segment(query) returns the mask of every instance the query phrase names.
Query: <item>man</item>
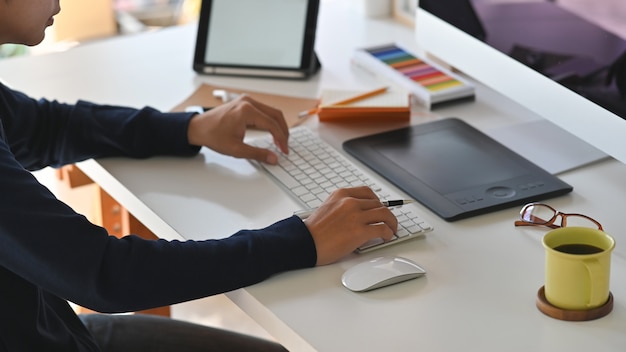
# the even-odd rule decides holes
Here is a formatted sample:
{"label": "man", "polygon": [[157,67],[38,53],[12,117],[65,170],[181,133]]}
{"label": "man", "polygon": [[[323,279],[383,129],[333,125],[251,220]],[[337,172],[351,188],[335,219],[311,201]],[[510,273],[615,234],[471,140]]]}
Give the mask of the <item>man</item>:
{"label": "man", "polygon": [[[108,235],[105,229],[92,224],[57,199],[28,172],[48,165],[59,166],[94,157],[123,156],[142,158],[158,155],[191,156],[205,146],[223,154],[275,164],[278,157],[271,151],[252,147],[243,143],[246,127],[253,127],[269,131],[280,149],[287,153],[288,129],[280,111],[245,96],[199,115],[182,113],[168,114],[149,108],[138,110],[121,107],[97,105],[81,101],[71,105],[42,99],[37,101],[0,84],[0,313],[0,351],[174,351],[283,350],[280,346],[253,338],[167,319],[134,315],[102,315],[76,316],[66,300],[98,311],[113,313],[139,310],[181,302],[228,291],[259,282],[278,272],[332,263],[372,238],[390,239],[397,226],[396,219],[367,187],[340,190],[332,194],[326,202],[304,222],[294,216],[259,230],[243,230],[223,240],[195,241],[148,241],[132,235],[119,239]],[[36,45],[43,39],[45,29],[60,10],[58,0],[0,0],[0,44],[9,43]]]}

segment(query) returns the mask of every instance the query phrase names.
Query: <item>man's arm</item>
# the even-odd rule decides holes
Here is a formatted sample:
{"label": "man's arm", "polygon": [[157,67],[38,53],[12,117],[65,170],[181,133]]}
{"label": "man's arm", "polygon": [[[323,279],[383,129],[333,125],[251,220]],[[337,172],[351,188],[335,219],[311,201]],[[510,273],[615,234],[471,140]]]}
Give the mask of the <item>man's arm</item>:
{"label": "man's arm", "polygon": [[[0,265],[48,292],[91,309],[108,312],[134,311],[166,305],[228,291],[258,282],[276,273],[315,265],[316,259],[315,245],[306,227],[299,218],[293,217],[259,230],[243,230],[222,240],[186,241],[145,240],[133,235],[120,239],[108,235],[105,229],[95,225],[58,200],[13,158],[6,145],[0,139],[0,195]],[[209,225],[205,232],[213,232]]]}
{"label": "man's arm", "polygon": [[6,140],[17,159],[25,168],[32,170],[50,166],[60,166],[95,157],[122,156],[142,158],[158,155],[172,155],[187,156],[196,154],[200,148],[189,145],[187,138],[189,121],[193,114],[187,113],[162,113],[151,108],[137,109],[93,104],[81,101],[74,105],[60,103],[43,99],[35,100],[0,84],[0,115],[6,135]]}

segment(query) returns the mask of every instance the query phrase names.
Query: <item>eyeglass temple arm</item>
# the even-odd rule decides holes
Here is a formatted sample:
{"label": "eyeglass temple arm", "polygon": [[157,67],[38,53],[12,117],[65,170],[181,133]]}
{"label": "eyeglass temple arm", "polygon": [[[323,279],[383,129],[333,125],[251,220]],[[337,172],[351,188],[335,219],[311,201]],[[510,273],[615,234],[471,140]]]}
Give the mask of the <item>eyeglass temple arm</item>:
{"label": "eyeglass temple arm", "polygon": [[515,226],[546,226],[551,228],[554,229],[560,228],[560,226],[555,224],[544,224],[532,223],[520,220],[516,220],[518,221],[515,221]]}

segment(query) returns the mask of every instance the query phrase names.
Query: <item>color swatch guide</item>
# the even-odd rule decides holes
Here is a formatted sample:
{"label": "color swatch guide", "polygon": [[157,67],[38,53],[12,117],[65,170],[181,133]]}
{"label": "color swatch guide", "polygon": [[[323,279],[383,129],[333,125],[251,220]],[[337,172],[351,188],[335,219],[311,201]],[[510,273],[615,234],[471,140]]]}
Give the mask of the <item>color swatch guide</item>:
{"label": "color swatch guide", "polygon": [[449,71],[435,65],[410,53],[406,50],[394,44],[377,47],[360,49],[356,51],[352,61],[354,65],[372,73],[382,80],[395,82],[411,92],[420,103],[429,108],[439,104],[461,100],[472,99],[474,95],[474,88],[472,84]]}

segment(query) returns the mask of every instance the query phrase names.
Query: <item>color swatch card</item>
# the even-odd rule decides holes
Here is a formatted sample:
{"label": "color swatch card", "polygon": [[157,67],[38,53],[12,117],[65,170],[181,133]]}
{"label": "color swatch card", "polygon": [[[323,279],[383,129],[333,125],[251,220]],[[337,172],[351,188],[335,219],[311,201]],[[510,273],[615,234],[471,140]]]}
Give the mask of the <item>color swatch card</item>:
{"label": "color swatch card", "polygon": [[391,81],[403,87],[413,94],[417,100],[423,105],[430,108],[440,104],[461,100],[474,99],[474,86],[464,79],[446,69],[418,57],[395,44],[390,44],[377,47],[360,49],[355,52],[351,63],[373,74],[378,78],[385,81]]}
{"label": "color swatch card", "polygon": [[396,121],[406,121],[410,120],[410,98],[408,92],[399,90],[386,89],[378,94],[369,96],[365,98],[343,104],[341,102],[352,97],[357,96],[363,92],[344,90],[324,90],[321,95],[320,100],[320,105],[317,110],[317,114],[320,121],[324,122],[339,121],[343,122],[352,121],[356,122],[375,121],[383,122]]}

